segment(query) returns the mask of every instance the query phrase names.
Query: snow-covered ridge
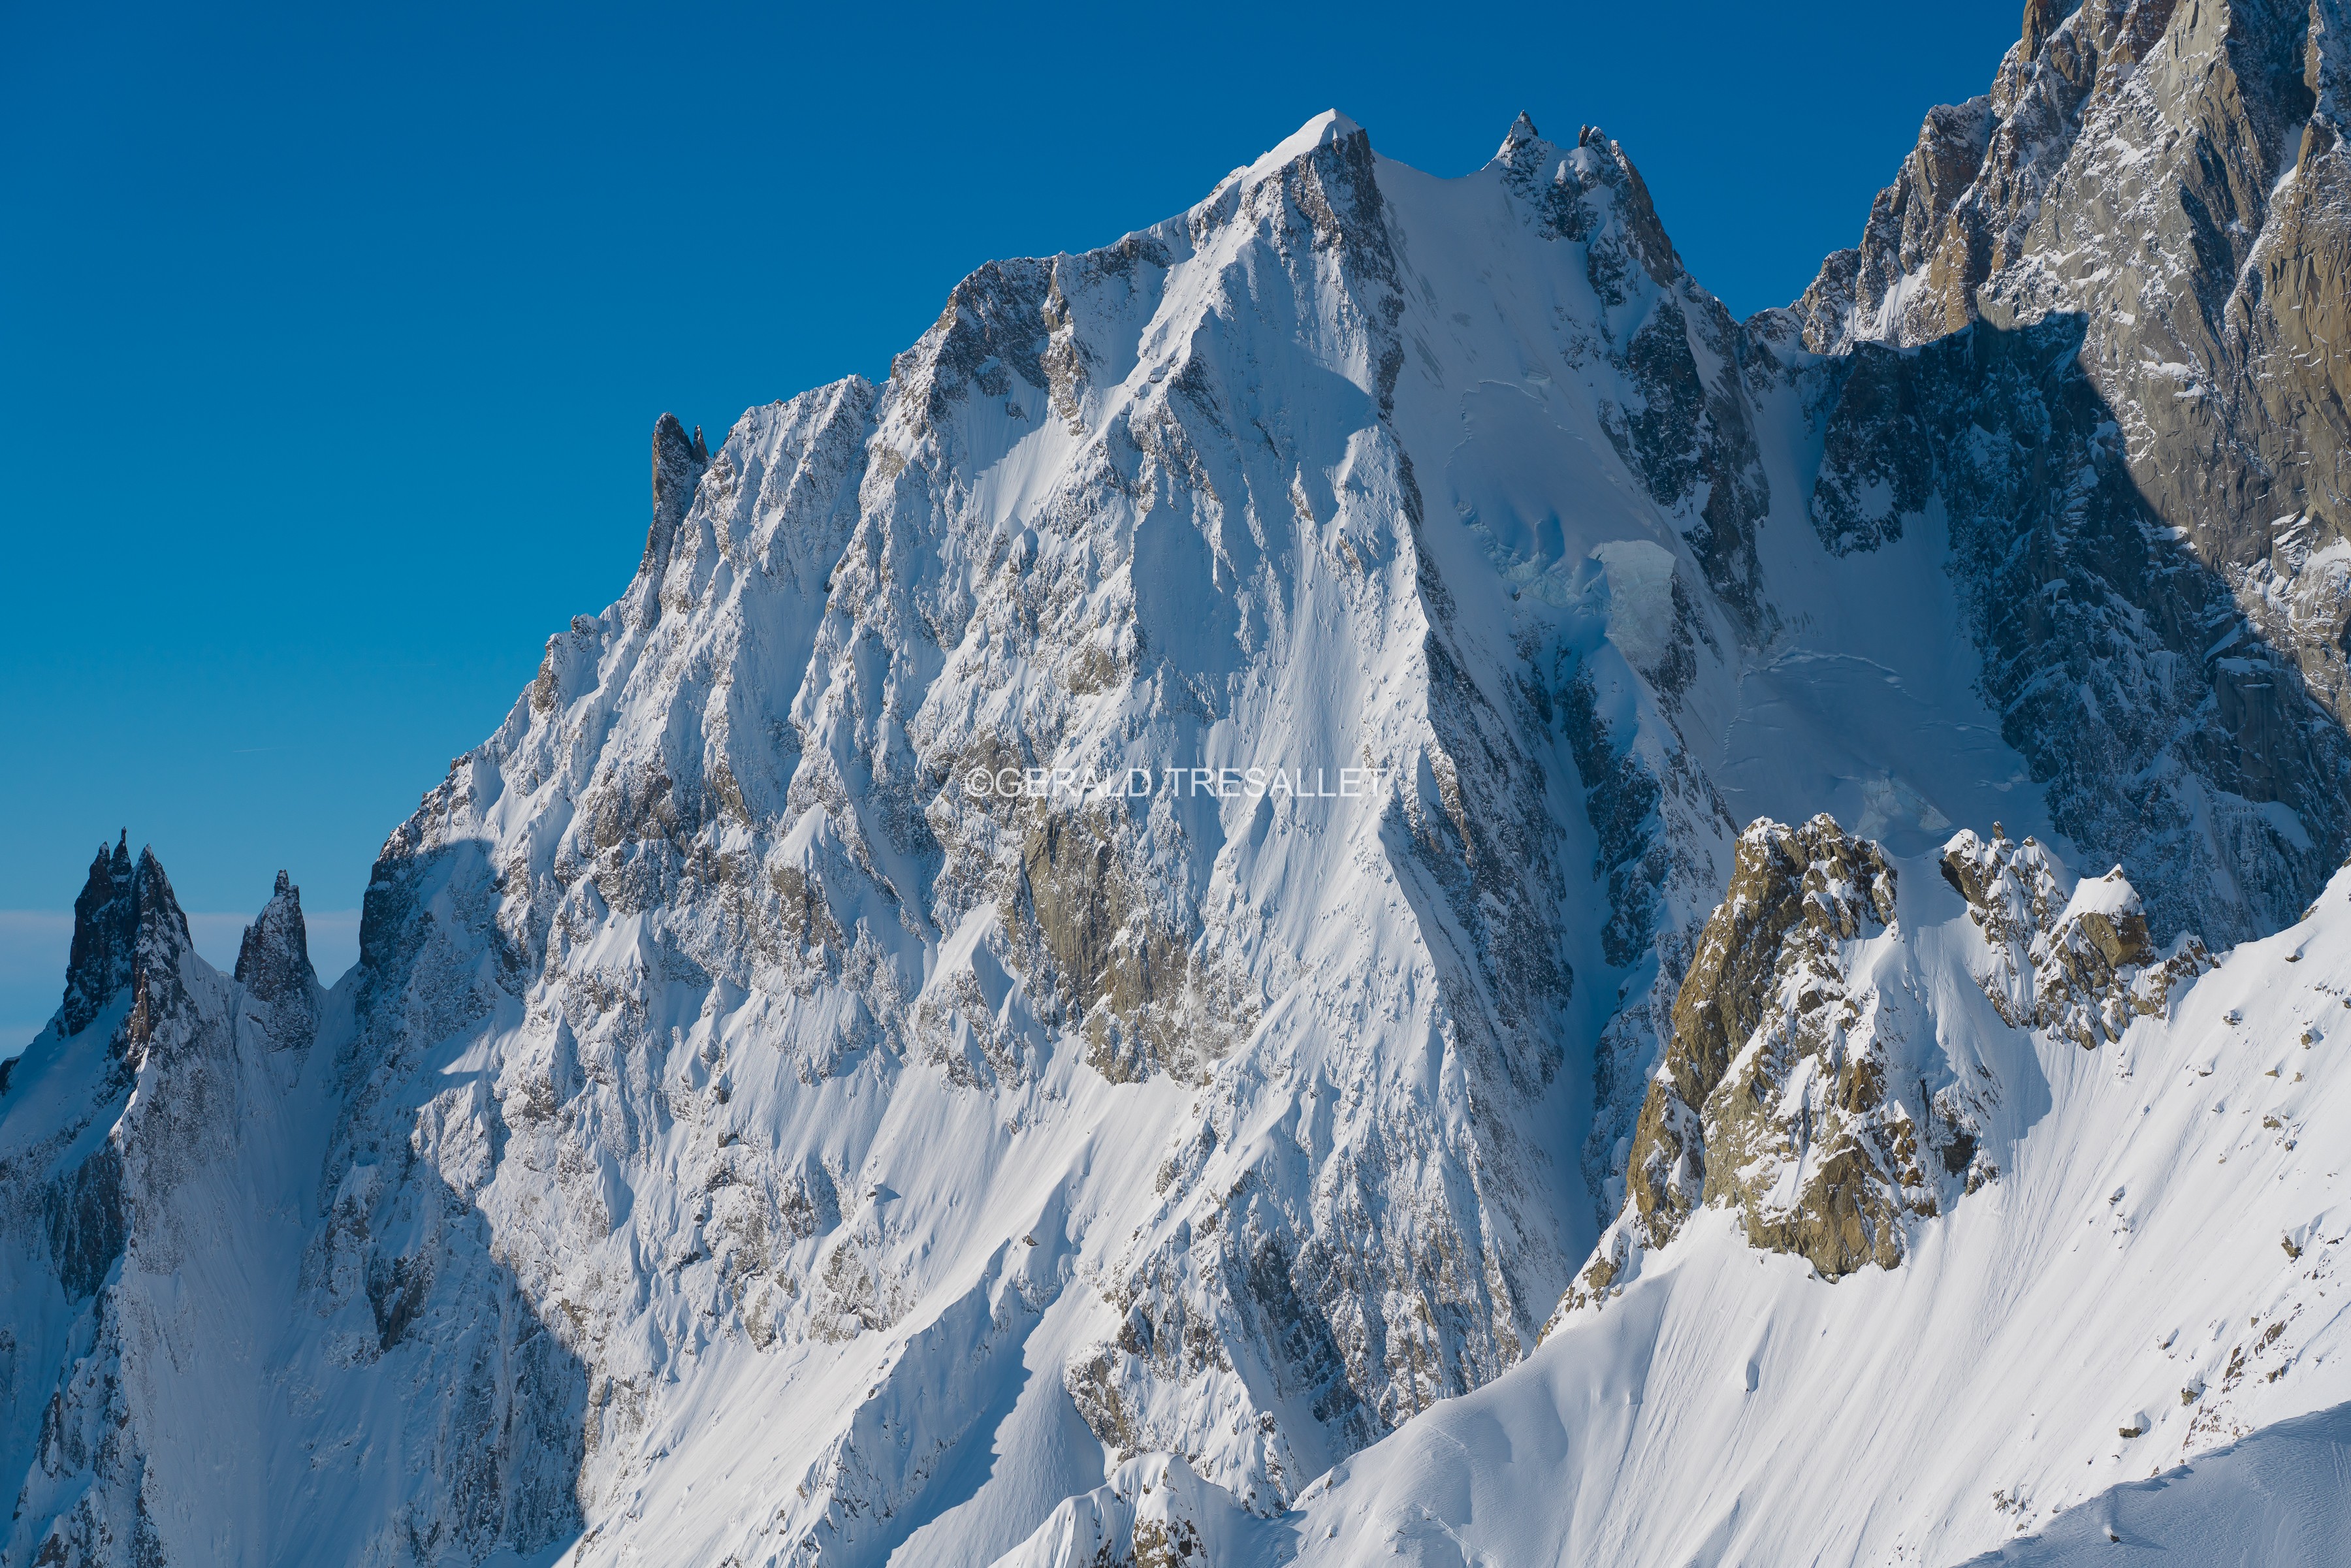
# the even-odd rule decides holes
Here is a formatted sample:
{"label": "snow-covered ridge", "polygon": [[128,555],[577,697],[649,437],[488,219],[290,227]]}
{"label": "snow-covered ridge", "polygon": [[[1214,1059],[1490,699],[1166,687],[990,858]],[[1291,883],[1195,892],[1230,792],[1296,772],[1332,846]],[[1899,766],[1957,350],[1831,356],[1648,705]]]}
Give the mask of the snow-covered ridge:
{"label": "snow-covered ridge", "polygon": [[[1789,1467],[1844,1450],[1792,1435],[1855,1377],[1829,1351],[1724,1339],[1718,1307],[1853,1333],[1891,1302],[1947,1383],[1991,1331],[1932,1333],[1957,1259],[2052,1246],[2043,1189],[2074,1197],[2059,1130],[2112,1134],[2089,1096],[2220,985],[2185,917],[2263,932],[2314,894],[2342,832],[2320,809],[2341,753],[2319,720],[2277,728],[2252,620],[2204,662],[2115,652],[2145,604],[2096,596],[2105,541],[2057,538],[2095,613],[2074,620],[2003,598],[2052,526],[1900,419],[1911,361],[1812,351],[1785,316],[1738,324],[1684,267],[1629,156],[1596,128],[1554,145],[1521,116],[1485,170],[1442,181],[1395,163],[1330,113],[1175,217],[1098,251],[981,267],[879,387],[855,378],[746,413],[715,447],[666,414],[653,436],[653,520],[636,576],[614,604],[559,633],[507,717],[389,838],[368,894],[359,967],[321,994],[284,884],[229,979],[172,938],[161,869],[101,856],[64,1010],[0,1090],[0,1148],[21,1149],[0,1288],[38,1308],[8,1367],[5,1467],[26,1479],[5,1562],[170,1559],[863,1563],[1118,1561],[1176,1550],[1372,1550],[1360,1474],[1432,1542],[1467,1526],[1421,1435],[1573,1383],[1562,1409],[1638,1437],[1646,1482],[1579,1539],[1662,1552],[1642,1524],[1732,1506],[1729,1541],[1792,1541],[1788,1514],[1718,1488],[1728,1386],[1762,1401]],[[1008,768],[1112,774],[1172,766],[1364,770],[1369,794],[1032,796],[967,788]],[[2122,460],[2039,348],[1991,366],[1977,402],[2066,443],[2077,491],[2122,483]],[[1951,1498],[1991,1473],[2043,1478],[2013,1420],[1943,1464]],[[1607,1436],[1575,1442],[1530,1496],[1600,1497]],[[2115,737],[2092,746],[2049,693],[2073,660]],[[1693,1077],[1688,995],[1747,1021]],[[197,1435],[225,1379],[249,1435],[218,1452]],[[1947,1511],[1902,1541],[1973,1549],[1974,1515]],[[1685,1418],[1623,1395],[1677,1376],[1694,1366]],[[2301,1383],[2201,1410],[2283,1415]],[[2069,860],[2124,868],[2070,901]]]}

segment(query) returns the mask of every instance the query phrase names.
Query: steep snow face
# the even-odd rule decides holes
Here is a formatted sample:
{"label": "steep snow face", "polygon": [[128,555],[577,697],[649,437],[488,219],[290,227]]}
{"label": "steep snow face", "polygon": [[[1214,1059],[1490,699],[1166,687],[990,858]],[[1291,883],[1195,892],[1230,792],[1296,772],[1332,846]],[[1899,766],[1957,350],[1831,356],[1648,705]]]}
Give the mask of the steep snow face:
{"label": "steep snow face", "polygon": [[[2331,1056],[2351,1040],[2351,871],[2337,876],[2304,921],[2235,952],[2087,1051],[2060,1028],[2011,1026],[1997,1005],[1998,956],[1976,905],[1928,862],[1896,864],[1899,909],[1884,935],[1860,937],[1852,966],[1888,1003],[1924,1010],[1938,1050],[1967,1063],[1988,1107],[1980,1126],[1997,1176],[1938,1218],[1911,1227],[1905,1260],[1824,1283],[1804,1259],[1751,1246],[1734,1206],[1706,1206],[1633,1278],[1568,1311],[1527,1364],[1333,1469],[1266,1539],[1301,1563],[1358,1563],[1419,1549],[1422,1561],[1950,1563],[2054,1522],[2053,1542],[2000,1560],[2072,1561],[2058,1547],[2095,1521],[2175,1555],[2203,1537],[2226,1542],[2258,1501],[2270,1525],[2291,1532],[2341,1511],[2341,1476],[2284,1448],[2203,1458],[2281,1420],[2351,1399],[2351,1324],[2339,1271],[2351,1240],[2351,1188],[2339,1156],[2351,1136],[2351,1078]],[[2066,904],[2061,872],[2053,914],[2126,903],[2095,878]],[[2173,1501],[2144,1480],[2186,1461],[2207,1481]],[[2259,1491],[2273,1472],[2304,1491],[2295,1519]],[[2001,875],[2023,889],[2011,843]]]}
{"label": "steep snow face", "polygon": [[[1707,464],[1760,494],[1726,316],[1678,275],[1628,164],[1604,141],[1565,154],[1517,131],[1496,169],[1458,189],[1380,164],[1363,135],[1326,121],[1176,221],[1092,256],[983,268],[878,393],[852,384],[751,416],[723,444],[627,601],[556,642],[531,696],[395,840],[371,895],[349,1061],[355,1097],[329,1181],[386,1208],[423,1184],[471,1197],[510,1267],[586,1368],[590,1554],[681,1529],[666,1492],[721,1456],[768,1508],[694,1517],[706,1548],[848,1561],[1010,1546],[1114,1457],[1168,1450],[1259,1510],[1437,1399],[1484,1383],[1522,1355],[1590,1237],[1592,1204],[1549,1132],[1577,1121],[1600,1007],[1576,979],[1642,961],[1649,931],[1633,925],[1612,963],[1568,902],[1596,857],[1558,722],[1518,643],[1631,647],[1610,680],[1628,744],[1653,678],[1689,684],[1758,614],[1751,517],[1708,491]],[[423,1280],[417,1314],[465,1310],[430,1244],[388,1257],[371,1220],[347,1272]],[[1712,406],[1650,410],[1621,361],[1697,367],[1684,318],[1702,319]],[[1523,288],[1496,301],[1450,230],[1469,220],[1492,232]],[[422,1118],[434,1146],[413,1177],[358,1189],[388,1162],[383,1133]],[[755,1387],[806,1414],[747,1446]],[[1547,430],[1573,447],[1555,462],[1525,439]],[[707,1421],[717,1388],[748,1403]]]}
{"label": "steep snow face", "polygon": [[[1624,150],[1593,129],[1558,146],[1521,118],[1484,171],[1441,181],[1384,160],[1344,117],[1325,115],[1175,219],[1093,253],[983,267],[879,387],[853,379],[746,414],[716,448],[666,415],[653,438],[653,528],[624,596],[557,636],[510,715],[389,839],[366,898],[360,965],[329,995],[310,979],[290,888],[261,917],[230,982],[173,946],[125,851],[95,870],[61,1020],[0,1086],[0,1130],[47,1209],[71,1214],[93,1139],[141,1149],[148,1107],[208,1101],[131,1090],[110,1040],[184,991],[191,1082],[236,1082],[239,1139],[181,1208],[178,1153],[123,1158],[121,1215],[229,1261],[153,1319],[289,1323],[219,1363],[113,1338],[134,1240],[82,1243],[25,1208],[11,1290],[51,1304],[10,1388],[28,1484],[5,1561],[101,1561],[142,1527],[257,1562],[478,1563],[497,1554],[813,1563],[1057,1562],[1258,1542],[1314,1478],[1393,1449],[1482,1385],[1532,1386],[1686,1275],[1759,1281],[1829,1321],[1929,1288],[1949,1249],[1996,1222],[2056,1094],[2040,1044],[2142,1030],[2166,923],[2210,908],[2231,932],[2278,925],[2315,885],[2331,831],[2310,811],[2332,754],[2229,660],[2134,665],[2166,707],[2107,707],[2116,744],[2082,746],[2076,707],[2027,699],[2108,646],[1980,589],[2018,555],[1935,444],[1859,419],[1870,386],[1903,410],[1907,375],[1806,350],[1785,316],[1741,327],[1684,270]],[[1663,1103],[1690,980],[1884,1000],[1866,1041],[1828,1008]],[[2068,904],[1999,836],[1980,860],[2001,935],[1924,905],[1948,885],[1907,869],[1996,813],[2060,858],[2085,846],[2130,882]],[[1797,821],[1794,883],[1753,967],[1714,963],[1701,939],[1763,816]],[[138,1412],[205,1410],[216,1375],[256,1410],[254,1447],[221,1459]],[[1690,1159],[1676,1220],[1625,1239],[1667,1122]],[[1879,1184],[1809,1242],[1787,1228],[1845,1193],[1807,1161],[1830,1144]],[[33,1449],[51,1395],[89,1437],[62,1459]],[[2130,805],[2153,788],[2210,809],[2189,834]],[[1800,1357],[1786,1419],[1847,1374]],[[1813,860],[1842,867],[1811,919]]]}

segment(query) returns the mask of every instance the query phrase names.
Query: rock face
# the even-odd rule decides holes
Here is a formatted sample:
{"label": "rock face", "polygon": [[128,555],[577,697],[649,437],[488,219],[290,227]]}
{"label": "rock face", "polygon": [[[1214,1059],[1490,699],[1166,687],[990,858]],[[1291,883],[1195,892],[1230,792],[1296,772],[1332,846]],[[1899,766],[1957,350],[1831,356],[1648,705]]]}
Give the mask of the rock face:
{"label": "rock face", "polygon": [[2134,1017],[2163,1014],[2176,988],[2210,967],[2211,958],[2200,937],[2183,932],[2160,956],[2150,938],[2142,901],[2119,867],[2064,894],[2050,852],[2027,836],[2022,844],[2011,843],[1996,822],[1990,841],[1963,831],[1946,848],[1939,862],[1944,876],[1969,904],[1969,917],[1982,935],[1988,959],[1976,977],[2002,1020],[2013,1026],[2048,1030],[2089,1050],[2120,1039]]}
{"label": "rock face", "polygon": [[2335,265],[2345,166],[2337,129],[2345,27],[2335,5],[2262,3],[2180,5],[2170,0],[2092,0],[2032,8],[1987,97],[1929,112],[1917,149],[1874,206],[1860,248],[1831,257],[1799,307],[1809,347],[1832,352],[1854,341],[1929,343],[1981,319],[2009,329],[2069,312],[2085,319],[2089,373],[2127,421],[2124,440],[2137,477],[2160,513],[2189,527],[2214,563],[2262,552],[2269,518],[2312,505],[2329,517],[2341,507],[2344,417],[2334,357],[2290,349],[2319,342],[2345,289]]}
{"label": "rock face", "polygon": [[1940,512],[1951,544],[1949,563],[1975,640],[1983,653],[1982,686],[2001,712],[2001,732],[2043,780],[2055,825],[2091,853],[2129,866],[2149,889],[2148,915],[2166,939],[2186,928],[2232,940],[2276,928],[2351,847],[2351,749],[2297,660],[2299,643],[2272,642],[2262,630],[2313,612],[2304,590],[2266,574],[2267,592],[2305,593],[2302,609],[2235,596],[2228,563],[2206,560],[2133,472],[2116,406],[2086,371],[2082,317],[2003,330],[1982,321],[1914,350],[1863,343],[1813,373],[1842,379],[1825,416],[1824,449],[1813,514],[1833,551],[1865,550]]}
{"label": "rock face", "polygon": [[[623,595],[558,633],[508,716],[388,837],[365,897],[359,966],[322,992],[284,878],[225,978],[193,956],[161,873],[120,846],[93,867],[59,1018],[0,1087],[20,1330],[5,1461],[28,1479],[2,1563],[120,1559],[465,1563],[567,1549],[575,1562],[861,1563],[1197,1557],[1414,1421],[1526,1362],[1546,1324],[1598,1310],[1719,1212],[1760,1259],[1793,1255],[1825,1280],[1900,1267],[2023,1137],[2035,1040],[2110,1043],[2203,962],[2178,930],[2250,937],[2304,907],[2346,842],[2343,733],[2306,643],[2332,635],[2333,536],[2313,520],[2248,577],[2170,531],[2074,314],[1981,308],[1995,275],[1931,256],[2018,113],[1994,105],[1945,115],[1840,288],[1741,325],[1687,272],[1626,151],[1593,128],[1555,145],[1521,117],[1485,170],[1443,182],[1383,159],[1344,117],[1325,114],[1178,216],[1092,252],[981,267],[878,386],[854,378],[745,413],[715,449],[669,414],[654,426],[648,542]],[[1929,344],[1878,324],[1932,267],[1968,315]],[[1964,988],[1915,940],[1920,898],[1973,933]],[[204,1321],[291,1324],[219,1356],[180,1355]],[[2069,895],[2042,839],[2127,871]],[[2039,835],[2025,849],[1948,834],[1998,810]],[[251,1437],[209,1449],[185,1413],[220,1406]],[[2090,25],[2036,12],[2034,58]],[[1972,925],[1924,862],[1944,847]]]}
{"label": "rock face", "polygon": [[[1898,1232],[1891,1221],[1909,1191],[1926,1188],[1910,1115],[1886,1104],[1886,1062],[1863,1019],[1875,1010],[1875,998],[1853,995],[1835,947],[1895,921],[1893,876],[1875,845],[1848,840],[1828,818],[1792,831],[1763,821],[1743,834],[1725,904],[1708,923],[1675,1006],[1673,1040],[1635,1134],[1631,1178],[1635,1207],[1661,1239],[1698,1199],[1735,1199],[1759,1243],[1805,1254],[1832,1277],[1868,1261],[1898,1261]],[[1779,1192],[1781,1169],[1802,1185]]]}
{"label": "rock face", "polygon": [[1568,1294],[1562,1312],[1599,1300],[1645,1251],[1667,1245],[1702,1203],[1735,1208],[1753,1246],[1805,1257],[1824,1278],[1902,1261],[1905,1219],[1936,1216],[1962,1186],[1970,1191],[1997,1172],[1981,1158],[1974,1107],[1987,1092],[1951,1071],[1884,962],[1901,949],[1894,873],[1878,845],[1847,835],[1824,815],[1795,828],[1761,820],[1740,835],[1726,899],[1706,923],[1673,1006],[1670,1040],[1643,1106],[1631,1146],[1628,1205]]}
{"label": "rock face", "polygon": [[[1641,1111],[1627,1166],[1628,1201],[1548,1324],[1605,1299],[1650,1251],[1670,1243],[1701,1205],[1734,1210],[1752,1247],[1804,1258],[1823,1280],[1903,1262],[1907,1231],[1999,1176],[2001,1157],[1986,1135],[2008,1087],[1964,1036],[1899,922],[1893,869],[1878,845],[1849,836],[1824,815],[1796,828],[1760,820],[1742,833],[1725,899],[1705,924],[1674,1004],[1669,1040]],[[2158,955],[2139,895],[2119,868],[2067,890],[2064,867],[2031,836],[2013,843],[1997,822],[1989,841],[1963,829],[1943,847],[1938,864],[1976,934],[1967,970],[2002,1025],[2095,1049],[2119,1041],[2136,1018],[2165,1016],[2177,991],[2213,965],[2201,938],[2184,933]]]}
{"label": "rock face", "polygon": [[[2160,937],[2190,927],[2228,941],[2275,927],[2346,852],[2346,622],[2351,622],[2351,514],[2345,511],[2345,363],[2325,343],[2346,297],[2345,193],[2351,160],[2339,137],[2346,23],[2336,5],[2093,0],[2032,7],[1988,97],[1931,112],[1896,183],[1877,197],[1859,248],[1832,256],[1787,323],[1834,379],[1814,519],[1837,549],[1867,549],[1939,500],[2007,737],[2052,786],[2056,824],[2088,850],[2132,867]],[[2117,799],[2091,779],[2144,779]],[[2184,664],[2199,673],[2183,690],[2168,673]]]}
{"label": "rock face", "polygon": [[[1848,836],[1825,815],[1794,829],[1761,820],[1742,833],[1726,898],[1707,922],[1674,1005],[1670,1041],[1646,1098],[1631,1150],[1628,1206],[1562,1302],[1562,1312],[1599,1301],[1640,1253],[1667,1244],[1702,1203],[1736,1209],[1752,1246],[1806,1258],[1823,1279],[1903,1260],[1905,1221],[1932,1218],[2000,1173],[1984,1139],[1984,1114],[2002,1095],[1996,1074],[1953,1057],[1899,927],[1893,872],[1878,845]],[[1989,841],[1964,829],[1944,847],[1938,866],[1982,941],[1970,971],[2003,1025],[2043,1031],[2091,1050],[2119,1040],[2134,1018],[2165,1013],[2176,990],[2212,965],[2201,939],[2184,933],[2158,956],[2139,896],[2119,868],[2066,892],[2063,865],[2031,836],[2014,844],[1997,823]]]}

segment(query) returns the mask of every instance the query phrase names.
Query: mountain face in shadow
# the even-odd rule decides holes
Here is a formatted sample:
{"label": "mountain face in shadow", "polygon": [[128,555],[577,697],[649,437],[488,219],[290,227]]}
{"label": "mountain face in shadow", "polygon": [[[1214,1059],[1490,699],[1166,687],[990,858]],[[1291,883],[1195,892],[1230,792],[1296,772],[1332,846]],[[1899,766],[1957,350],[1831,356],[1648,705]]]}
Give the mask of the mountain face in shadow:
{"label": "mountain face in shadow", "polygon": [[1983,661],[1982,688],[2001,716],[2001,732],[2046,790],[2054,824],[2094,860],[2124,865],[2147,892],[2150,919],[2164,940],[2187,928],[2227,943],[2263,935],[2292,921],[2346,854],[2351,758],[2337,715],[2304,674],[2305,661],[2325,680],[2325,643],[2273,643],[2234,595],[2228,573],[2206,563],[2192,529],[2175,527],[2128,459],[2124,420],[2085,364],[2085,318],[2054,313],[2029,328],[2003,329],[1980,319],[1911,350],[1860,342],[1822,370],[1832,382],[1813,517],[1832,551],[1871,549],[1937,507],[1950,536],[1952,576]]}
{"label": "mountain face in shadow", "polygon": [[2095,0],[2074,7],[2035,5],[1987,96],[1928,114],[1917,148],[1874,206],[1860,246],[1833,255],[1792,314],[1808,349],[1836,353],[1860,343],[1923,346],[1985,324],[2018,329],[2068,313],[2080,319],[2074,363],[2112,413],[2115,446],[2156,527],[2168,529],[2215,577],[2337,722],[2350,716],[2345,589],[2346,363],[2335,345],[2344,305],[2351,155],[2342,145],[2347,50],[2345,22],[2330,5],[2197,5]]}
{"label": "mountain face in shadow", "polygon": [[[11,1563],[164,1563],[222,1552],[239,1561],[356,1560],[368,1550],[419,1562],[547,1550],[578,1534],[577,1472],[583,1385],[577,1365],[517,1293],[462,1199],[418,1182],[405,1211],[367,1213],[318,1186],[340,1100],[333,1058],[347,1030],[349,1000],[319,988],[308,960],[298,891],[283,876],[245,936],[234,978],[197,956],[168,879],[152,851],[131,859],[126,838],[110,853],[101,846],[80,899],[65,1000],[50,1024],[10,1066],[0,1113],[7,1299],[5,1463],[20,1486],[5,1554]],[[474,1322],[428,1311],[434,1281]]]}

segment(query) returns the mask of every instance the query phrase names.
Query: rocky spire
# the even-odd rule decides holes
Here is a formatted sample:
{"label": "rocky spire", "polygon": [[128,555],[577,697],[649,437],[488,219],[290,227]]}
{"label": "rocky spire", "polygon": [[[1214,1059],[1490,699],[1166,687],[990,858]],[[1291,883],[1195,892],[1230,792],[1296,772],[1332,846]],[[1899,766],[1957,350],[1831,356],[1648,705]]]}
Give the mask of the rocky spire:
{"label": "rocky spire", "polygon": [[75,909],[76,919],[65,992],[58,1014],[59,1035],[71,1036],[88,1026],[116,994],[137,980],[142,959],[177,953],[191,946],[185,918],[152,849],[143,849],[135,864],[127,850],[127,829],[110,853],[101,842]]}
{"label": "rocky spire", "polygon": [[1597,180],[1613,187],[1628,232],[1629,248],[1641,265],[1661,287],[1670,287],[1684,277],[1683,266],[1658,216],[1645,182],[1620,143],[1608,137],[1599,126],[1586,125],[1579,128],[1578,149],[1592,148],[1604,160],[1598,167]]}
{"label": "rocky spire", "polygon": [[186,998],[180,974],[181,959],[193,949],[183,913],[152,847],[144,847],[133,870],[131,887],[133,915],[131,976],[134,1004],[124,1029],[128,1046],[142,1055],[163,1017],[179,1009]]}
{"label": "rocky spire", "polygon": [[278,871],[271,898],[244,933],[234,977],[264,1008],[275,1044],[292,1045],[306,1042],[315,1026],[319,984],[307,948],[307,930],[299,902],[299,894],[284,870]]}
{"label": "rocky spire", "polygon": [[87,1027],[122,988],[139,985],[143,968],[156,965],[176,967],[177,955],[192,948],[186,920],[152,848],[143,849],[134,863],[127,849],[127,829],[110,853],[101,842],[84,888],[76,904],[76,924],[69,956],[66,988],[57,1017],[58,1034],[70,1037]]}
{"label": "rocky spire", "polygon": [[2076,7],[2056,0],[2028,0],[2022,14],[2022,47],[2023,57],[2036,57],[2059,23]]}
{"label": "rocky spire", "polygon": [[653,514],[640,570],[658,580],[668,565],[675,535],[692,501],[696,486],[710,459],[698,424],[690,438],[677,416],[665,412],[657,420],[652,440],[652,484]]}

